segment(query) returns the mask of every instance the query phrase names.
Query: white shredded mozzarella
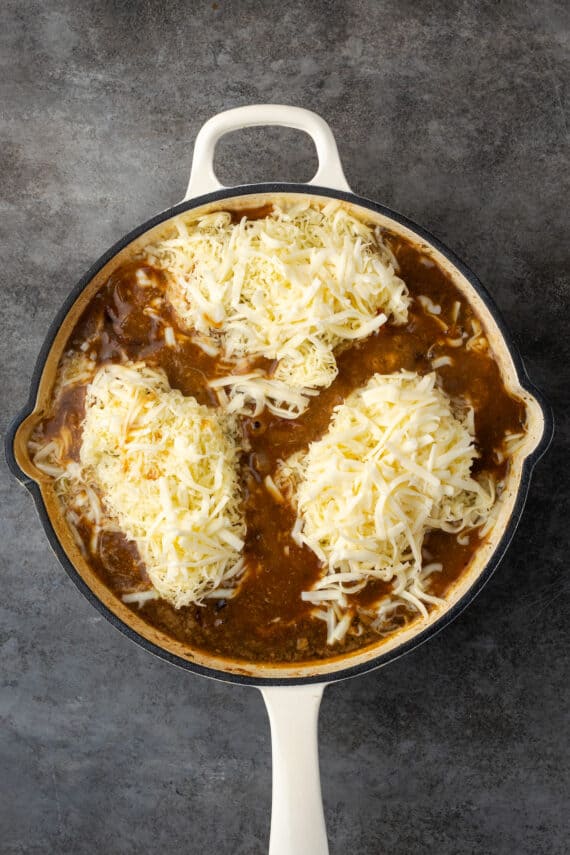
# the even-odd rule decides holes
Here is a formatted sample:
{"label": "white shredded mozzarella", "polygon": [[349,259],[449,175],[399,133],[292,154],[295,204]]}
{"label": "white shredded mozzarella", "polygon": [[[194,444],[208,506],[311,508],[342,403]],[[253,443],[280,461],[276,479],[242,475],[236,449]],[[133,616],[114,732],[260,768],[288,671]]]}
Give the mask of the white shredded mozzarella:
{"label": "white shredded mozzarella", "polygon": [[[307,453],[290,458],[281,468],[277,484],[292,496],[298,515],[293,534],[295,540],[311,548],[324,564],[323,577],[302,598],[319,606],[321,613],[328,602],[329,639],[338,640],[341,625],[345,633],[351,622],[344,619],[346,610],[351,608],[347,596],[361,589],[371,578],[393,583],[391,594],[379,604],[380,613],[389,614],[402,603],[427,617],[426,604],[442,602],[428,593],[430,575],[442,568],[438,564],[422,565],[422,544],[426,531],[436,529],[457,532],[480,524],[487,519],[495,497],[492,485],[484,486],[470,476],[472,462],[477,456],[469,411],[454,415],[447,396],[437,387],[435,372],[424,376],[405,371],[390,375],[375,375],[366,386],[349,396],[335,411],[328,431],[321,439],[311,444]],[[387,612],[387,598],[392,605]]]}
{"label": "white shredded mozzarella", "polygon": [[439,304],[435,304],[428,296],[424,295],[419,295],[417,299],[427,312],[434,315],[441,315],[441,307]]}
{"label": "white shredded mozzarella", "polygon": [[310,397],[319,393],[316,389],[305,389],[301,391],[292,387],[284,381],[265,377],[262,372],[257,371],[246,374],[227,375],[210,381],[209,386],[216,391],[220,406],[228,412],[257,418],[266,407],[273,414],[285,419],[295,419],[306,409]]}
{"label": "white shredded mozzarella", "polygon": [[213,413],[194,399],[171,389],[164,374],[140,363],[125,365],[107,365],[99,369],[88,388],[80,456],[83,482],[95,485],[102,496],[106,511],[128,538],[135,541],[149,577],[157,593],[178,607],[198,602],[216,588],[234,584],[243,567],[241,556],[245,526],[240,509],[239,489],[235,467],[236,450]]}
{"label": "white shredded mozzarella", "polygon": [[453,364],[453,360],[448,356],[441,356],[431,361],[431,367],[435,370],[442,367],[449,366]]}
{"label": "white shredded mozzarella", "polygon": [[160,595],[158,593],[155,589],[151,588],[151,589],[124,594],[122,597],[123,602],[130,604],[134,603],[141,607],[146,603],[152,600],[158,599]]}
{"label": "white shredded mozzarella", "polygon": [[68,354],[59,368],[56,376],[56,380],[53,392],[54,399],[60,394],[62,390],[84,385],[91,381],[97,369],[97,364],[90,356],[85,355],[85,350],[82,345],[79,353]]}
{"label": "white shredded mozzarella", "polygon": [[145,250],[149,262],[167,271],[169,296],[179,316],[190,327],[205,335],[217,336],[228,359],[260,356],[277,361],[270,380],[260,372],[250,377],[247,388],[228,383],[227,400],[233,412],[243,413],[276,400],[267,382],[281,382],[298,395],[299,403],[282,396],[280,410],[289,410],[294,418],[307,407],[310,391],[329,386],[338,372],[333,349],[342,342],[366,338],[390,319],[398,324],[406,321],[409,301],[406,285],[395,273],[393,257],[380,235],[336,201],[320,208],[307,202],[278,207],[266,217],[232,223],[230,213],[216,212],[191,223],[182,215],[174,220],[176,233]]}
{"label": "white shredded mozzarella", "polygon": [[176,339],[174,331],[171,326],[166,326],[163,331],[164,339],[166,345],[170,347],[176,347]]}

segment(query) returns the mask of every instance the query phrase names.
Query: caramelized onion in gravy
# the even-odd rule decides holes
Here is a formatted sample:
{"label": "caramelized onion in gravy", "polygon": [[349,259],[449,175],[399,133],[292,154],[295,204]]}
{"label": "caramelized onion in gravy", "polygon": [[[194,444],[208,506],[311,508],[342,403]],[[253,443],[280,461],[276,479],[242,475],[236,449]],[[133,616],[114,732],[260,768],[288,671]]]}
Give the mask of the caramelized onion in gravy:
{"label": "caramelized onion in gravy", "polygon": [[[333,649],[326,642],[326,625],[311,616],[312,605],[301,600],[301,592],[310,588],[321,574],[321,566],[314,552],[297,544],[291,536],[296,512],[265,489],[264,478],[274,475],[279,461],[303,450],[327,430],[333,408],[377,373],[390,373],[405,369],[423,374],[436,369],[443,388],[450,398],[469,402],[474,410],[478,456],[473,469],[474,476],[491,473],[499,489],[509,467],[509,458],[498,453],[506,436],[524,430],[525,406],[506,390],[498,365],[474,311],[443,270],[413,244],[386,233],[385,238],[399,264],[399,274],[406,284],[412,299],[407,324],[398,326],[387,323],[376,333],[336,353],[339,372],[331,386],[312,398],[306,411],[298,419],[282,419],[265,411],[256,418],[242,418],[243,444],[240,471],[247,530],[244,554],[247,570],[236,597],[206,601],[201,605],[177,609],[162,599],[150,600],[139,608],[143,619],[189,646],[226,657],[251,661],[294,662],[335,656],[378,640],[378,634],[364,622]],[[70,338],[67,352],[86,352],[98,365],[111,361],[140,360],[164,370],[172,387],[212,408],[219,403],[207,381],[228,372],[219,357],[207,354],[180,325],[165,295],[164,273],[147,265],[133,263],[116,270],[91,301]],[[118,532],[106,531],[99,537],[90,561],[103,582],[118,596],[149,586],[136,546]],[[428,532],[423,546],[430,561],[442,562],[443,570],[434,574],[430,592],[443,597],[468,566],[481,542],[476,530],[458,541],[456,533]],[[53,403],[53,410],[42,423],[40,432],[44,441],[68,428],[70,459],[78,459],[84,410],[84,387],[65,391]],[[365,608],[391,589],[388,583],[372,581],[353,599]],[[166,323],[176,333],[176,346],[167,345],[162,330]],[[259,358],[254,365],[271,373],[272,362]],[[90,534],[85,525],[79,533],[87,544]],[[151,284],[140,285],[140,271]],[[404,612],[400,621],[411,619]]]}

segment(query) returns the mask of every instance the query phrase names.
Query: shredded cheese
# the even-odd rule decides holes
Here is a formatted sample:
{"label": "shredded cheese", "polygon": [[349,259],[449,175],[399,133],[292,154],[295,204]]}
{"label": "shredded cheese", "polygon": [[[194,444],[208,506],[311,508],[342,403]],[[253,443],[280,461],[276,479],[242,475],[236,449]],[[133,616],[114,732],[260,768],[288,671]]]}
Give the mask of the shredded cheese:
{"label": "shredded cheese", "polygon": [[96,362],[86,355],[85,350],[82,346],[79,353],[71,353],[66,356],[58,370],[53,393],[55,399],[63,390],[84,385],[90,382],[97,369]]}
{"label": "shredded cheese", "polygon": [[198,602],[221,585],[232,587],[242,568],[241,552],[245,527],[240,510],[239,489],[234,465],[236,450],[213,413],[191,398],[171,389],[164,374],[141,363],[126,365],[108,365],[100,368],[87,389],[86,408],[80,457],[83,482],[95,484],[102,496],[106,511],[128,538],[135,541],[156,593],[178,607]]}
{"label": "shredded cheese", "polygon": [[441,315],[441,307],[439,304],[435,304],[428,296],[424,295],[419,295],[417,299],[427,312],[434,315]]}
{"label": "shredded cheese", "polygon": [[448,356],[441,356],[431,361],[431,367],[435,370],[442,367],[449,366],[453,365],[453,360]]}
{"label": "shredded cheese", "polygon": [[[476,526],[486,519],[495,499],[493,486],[479,483],[471,477],[470,470],[477,453],[473,444],[472,415],[467,412],[454,414],[447,396],[437,387],[434,372],[422,377],[412,372],[373,376],[366,386],[349,396],[335,411],[328,432],[318,441],[311,444],[307,453],[290,458],[280,469],[277,485],[294,500],[298,515],[292,538],[312,549],[324,565],[323,575],[311,591],[305,592],[302,598],[319,606],[315,614],[327,620],[329,642],[339,640],[351,623],[343,619],[351,609],[349,597],[374,579],[392,583],[392,593],[379,604],[379,614],[391,614],[402,604],[427,616],[426,604],[441,602],[429,593],[429,576],[442,565],[423,565],[422,545],[425,532],[434,529],[457,532]],[[336,629],[342,621],[343,633]]]}
{"label": "shredded cheese", "polygon": [[[310,391],[329,386],[338,371],[333,349],[341,343],[365,338],[376,331],[389,319],[398,324],[406,321],[409,299],[405,283],[395,274],[395,260],[378,232],[358,219],[335,200],[321,209],[307,202],[278,207],[264,218],[233,223],[229,212],[214,213],[192,222],[182,215],[174,220],[176,233],[144,251],[150,263],[167,271],[169,297],[183,322],[203,335],[218,339],[228,360],[260,356],[276,361],[270,380],[285,384],[301,398],[299,403],[281,395],[279,408],[291,411],[294,417],[307,406]],[[275,402],[267,377],[260,372],[249,378],[249,386],[240,388],[229,378],[226,398],[233,412],[248,413],[253,402]]]}
{"label": "shredded cheese", "polygon": [[217,378],[209,382],[209,386],[216,392],[221,407],[228,412],[255,417],[261,414],[266,407],[273,414],[285,419],[294,419],[303,413],[307,406],[310,397],[319,393],[317,389],[305,389],[301,392],[280,379],[267,378],[260,370],[246,374],[235,374]]}

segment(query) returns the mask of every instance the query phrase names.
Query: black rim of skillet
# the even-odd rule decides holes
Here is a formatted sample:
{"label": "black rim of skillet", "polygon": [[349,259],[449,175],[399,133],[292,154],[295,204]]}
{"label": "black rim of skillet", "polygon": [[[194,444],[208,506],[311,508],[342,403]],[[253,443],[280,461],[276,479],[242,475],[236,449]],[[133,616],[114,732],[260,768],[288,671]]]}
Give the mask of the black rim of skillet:
{"label": "black rim of skillet", "polygon": [[[49,327],[33,372],[28,402],[9,427],[5,439],[5,449],[8,465],[14,475],[31,493],[50,544],[61,564],[80,591],[111,624],[133,641],[158,657],[192,672],[222,681],[245,685],[262,686],[296,685],[335,682],[369,672],[401,657],[434,636],[449,624],[469,605],[491,577],[502,559],[520,521],[528,493],[532,471],[550,444],[554,429],[552,409],[542,394],[531,382],[519,352],[491,296],[476,277],[458,257],[427,231],[407,218],[386,207],[352,193],[315,186],[285,183],[267,183],[226,188],[181,203],[155,216],[126,235],[99,258],[72,290]],[[147,640],[122,621],[100,601],[83,580],[66,554],[54,530],[45,507],[38,484],[27,476],[17,464],[14,451],[14,441],[17,428],[34,410],[40,380],[54,339],[63,321],[80,294],[102,267],[131,242],[145,232],[164,221],[185,211],[219,200],[265,193],[290,193],[329,197],[345,201],[377,212],[408,228],[440,252],[461,272],[483,301],[493,317],[512,357],[520,385],[537,400],[544,417],[543,434],[534,451],[525,459],[514,507],[504,533],[483,570],[464,595],[435,622],[402,644],[365,662],[314,676],[288,677],[255,677],[206,667],[175,655]]]}

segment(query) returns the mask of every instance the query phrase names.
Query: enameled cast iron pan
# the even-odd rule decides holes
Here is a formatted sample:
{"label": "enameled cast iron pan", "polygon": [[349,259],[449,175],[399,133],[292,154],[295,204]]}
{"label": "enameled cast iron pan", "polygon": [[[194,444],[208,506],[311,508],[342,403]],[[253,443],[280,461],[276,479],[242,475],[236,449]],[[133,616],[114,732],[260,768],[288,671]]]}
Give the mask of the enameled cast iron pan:
{"label": "enameled cast iron pan", "polygon": [[[319,781],[317,737],[317,717],[322,692],[327,683],[351,677],[385,665],[430,638],[457,617],[487,582],[502,558],[521,517],[534,465],[546,450],[554,429],[549,407],[528,378],[519,355],[492,300],[473,273],[428,232],[387,208],[352,193],[345,179],[332,131],[319,116],[306,110],[289,106],[259,105],[230,110],[209,119],[197,136],[189,185],[184,201],[141,225],[118,242],[96,262],[70,294],[51,325],[37,363],[27,405],[9,429],[6,444],[8,462],[14,474],[31,492],[52,548],[77,587],[112,624],[144,648],[170,662],[195,673],[225,681],[260,687],[269,711],[273,742],[273,808],[270,845],[270,855],[323,855],[328,852]],[[428,620],[418,620],[378,645],[319,663],[284,665],[236,664],[188,648],[146,624],[103,586],[82,556],[65,525],[50,480],[35,468],[27,451],[27,440],[49,401],[57,366],[69,335],[90,298],[114,270],[141,245],[158,238],[168,219],[191,209],[202,215],[220,209],[242,210],[289,196],[344,200],[368,220],[412,241],[446,270],[482,319],[508,388],[525,401],[527,409],[527,440],[513,458],[499,514],[490,541],[480,547],[469,570],[457,583],[444,605],[432,611]],[[230,131],[258,125],[280,125],[304,130],[316,144],[319,166],[314,178],[308,185],[281,183],[247,185],[229,188],[220,185],[213,170],[214,149],[219,138]]]}

